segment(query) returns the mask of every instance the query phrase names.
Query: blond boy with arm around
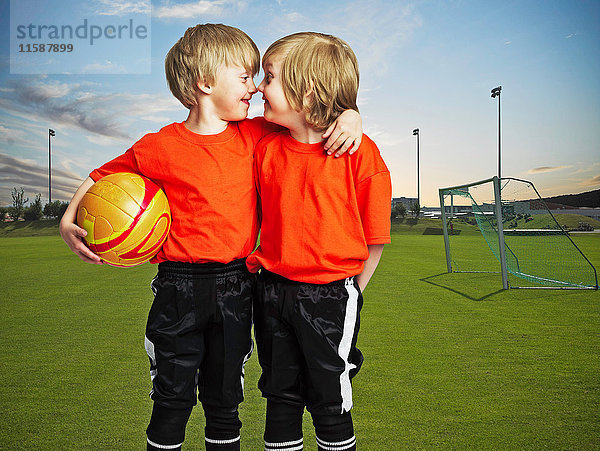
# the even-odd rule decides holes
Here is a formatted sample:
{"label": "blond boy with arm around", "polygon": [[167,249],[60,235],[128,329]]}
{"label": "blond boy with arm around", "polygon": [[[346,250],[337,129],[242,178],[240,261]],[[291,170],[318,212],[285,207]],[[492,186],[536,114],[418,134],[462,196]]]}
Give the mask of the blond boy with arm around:
{"label": "blond boy with arm around", "polygon": [[[375,144],[365,134],[357,153],[335,159],[327,158],[321,133],[346,109],[355,109],[358,86],[358,62],[346,42],[334,37],[317,33],[298,33],[279,40],[270,46],[263,57],[264,79],[259,87],[265,102],[264,118],[289,129],[263,138],[256,148],[255,169],[263,216],[260,247],[247,258],[247,266],[254,273],[260,269],[254,311],[255,331],[259,360],[262,370],[259,386],[267,402],[265,450],[298,450],[303,447],[302,417],[305,406],[312,416],[319,450],[356,450],[356,442],[350,410],[352,406],[351,380],[360,369],[364,357],[356,346],[363,298],[362,294],[378,264],[384,244],[390,241],[391,182],[389,172]],[[327,189],[330,183],[339,188],[334,191]]]}

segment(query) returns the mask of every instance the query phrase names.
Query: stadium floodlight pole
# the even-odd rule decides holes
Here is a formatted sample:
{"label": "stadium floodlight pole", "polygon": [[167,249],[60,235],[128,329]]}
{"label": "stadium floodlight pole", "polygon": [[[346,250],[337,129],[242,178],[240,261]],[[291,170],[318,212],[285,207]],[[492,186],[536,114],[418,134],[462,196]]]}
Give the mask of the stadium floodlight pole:
{"label": "stadium floodlight pole", "polygon": [[498,174],[498,178],[501,178],[501,108],[500,95],[502,87],[499,86],[491,90],[491,97],[493,98],[498,97]]}
{"label": "stadium floodlight pole", "polygon": [[52,201],[51,194],[51,137],[55,137],[55,131],[52,129],[48,129],[48,141],[49,161],[48,178],[49,190],[48,188],[49,194],[49,203],[53,202]]}
{"label": "stadium floodlight pole", "polygon": [[505,243],[503,227],[502,202],[501,199],[501,181],[500,177],[493,177],[495,212],[498,240],[498,252],[501,268],[501,275],[502,276],[503,289],[509,289],[508,280],[507,261],[506,260]]}
{"label": "stadium floodlight pole", "polygon": [[417,142],[417,203],[420,207],[421,206],[420,201],[420,170],[419,165],[420,167],[419,146],[419,128],[417,128],[413,130],[413,135],[416,135],[417,139],[416,144]]}

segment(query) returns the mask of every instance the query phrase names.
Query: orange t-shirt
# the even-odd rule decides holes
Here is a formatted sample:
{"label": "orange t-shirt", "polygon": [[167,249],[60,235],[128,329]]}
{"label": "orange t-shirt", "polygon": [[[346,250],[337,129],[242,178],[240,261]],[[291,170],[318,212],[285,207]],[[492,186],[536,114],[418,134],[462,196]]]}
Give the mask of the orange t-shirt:
{"label": "orange t-shirt", "polygon": [[169,235],[162,248],[150,262],[174,261],[194,263],[220,262],[227,263],[235,259],[246,257],[255,247],[260,224],[257,212],[257,197],[253,176],[253,150],[260,139],[275,128],[262,118],[230,123],[224,132],[214,135],[199,135],[188,130],[183,123],[174,123],[164,127],[157,133],[147,134],[123,154],[90,173],[90,177],[95,181],[108,174],[119,172],[133,172],[149,178],[163,189],[168,199],[172,215],[172,223]]}
{"label": "orange t-shirt", "polygon": [[368,253],[367,245],[390,243],[391,189],[390,174],[374,142],[364,135],[359,149],[352,155],[345,154],[339,158],[327,157],[322,144],[304,144],[293,139],[288,132],[271,133],[259,143],[255,151],[255,176],[261,200],[262,218],[260,245],[247,259],[247,267],[254,273],[261,267],[291,280],[321,284],[356,275],[362,272]]}

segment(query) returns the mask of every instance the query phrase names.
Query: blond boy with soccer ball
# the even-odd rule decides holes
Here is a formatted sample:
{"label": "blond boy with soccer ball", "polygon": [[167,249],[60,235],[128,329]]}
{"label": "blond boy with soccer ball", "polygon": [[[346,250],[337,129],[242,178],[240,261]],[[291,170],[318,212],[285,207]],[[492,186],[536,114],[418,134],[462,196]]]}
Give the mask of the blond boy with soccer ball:
{"label": "blond boy with soccer ball", "polygon": [[[158,132],[144,136],[123,154],[93,171],[76,192],[60,224],[60,232],[67,245],[85,262],[102,263],[81,241],[86,232],[74,223],[77,205],[89,187],[103,176],[118,172],[133,172],[149,178],[166,193],[172,211],[172,223],[169,235],[162,248],[150,263],[158,263],[158,273],[152,282],[154,300],[148,318],[145,341],[151,369],[153,410],[147,433],[147,450],[179,450],[184,440],[186,425],[193,407],[199,398],[206,418],[205,445],[207,450],[240,450],[240,423],[237,406],[243,399],[243,369],[251,351],[252,290],[256,277],[246,269],[245,259],[254,249],[260,225],[253,174],[254,147],[261,138],[280,127],[270,125],[262,118],[246,119],[251,97],[257,92],[253,79],[259,68],[260,57],[256,45],[246,34],[235,28],[218,24],[205,24],[189,28],[168,53],[165,63],[168,84],[173,94],[190,112],[184,122],[167,125]],[[343,150],[360,137],[360,119],[353,111],[350,115],[350,133],[334,131],[329,138]]]}

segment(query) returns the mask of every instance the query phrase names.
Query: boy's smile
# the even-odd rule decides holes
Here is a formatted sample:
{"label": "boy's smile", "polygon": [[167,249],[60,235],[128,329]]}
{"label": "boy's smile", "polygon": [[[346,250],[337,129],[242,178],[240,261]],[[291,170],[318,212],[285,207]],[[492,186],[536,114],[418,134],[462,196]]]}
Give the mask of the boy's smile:
{"label": "boy's smile", "polygon": [[280,76],[281,70],[281,58],[268,58],[263,63],[263,67],[265,75],[257,90],[263,93],[264,107],[264,116],[266,120],[291,129],[298,125],[300,121],[304,121],[304,114],[293,109],[286,98]]}
{"label": "boy's smile", "polygon": [[239,121],[245,119],[247,116],[251,98],[257,90],[251,74],[244,67],[237,65],[224,66],[218,71],[217,80],[213,86],[211,95],[215,109],[220,119],[228,121]]}

